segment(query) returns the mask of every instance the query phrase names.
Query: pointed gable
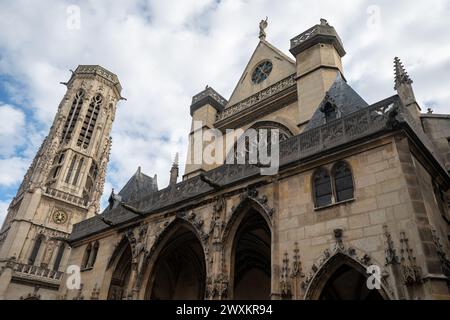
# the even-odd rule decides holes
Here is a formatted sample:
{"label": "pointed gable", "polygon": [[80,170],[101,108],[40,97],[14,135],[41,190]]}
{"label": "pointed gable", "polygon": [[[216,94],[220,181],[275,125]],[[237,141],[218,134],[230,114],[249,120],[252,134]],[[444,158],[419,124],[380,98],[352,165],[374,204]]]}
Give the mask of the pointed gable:
{"label": "pointed gable", "polygon": [[120,197],[122,202],[129,203],[138,200],[144,196],[154,192],[158,191],[157,180],[156,175],[152,178],[148,176],[141,172],[140,166],[135,174],[134,174],[120,191],[118,194]]}
{"label": "pointed gable", "polygon": [[305,128],[305,131],[317,127],[326,123],[324,109],[328,103],[335,107],[338,118],[359,110],[368,106],[367,102],[355,91],[347,83],[342,77],[338,74],[333,84],[327,92],[321,103],[316,110]]}
{"label": "pointed gable", "polygon": [[[296,72],[295,61],[265,40],[260,40],[237,84],[228,102],[227,106],[231,106],[244,99],[270,86]],[[265,80],[257,84],[252,82],[252,75],[255,69],[260,63],[265,61],[270,61],[272,65],[272,70]]]}

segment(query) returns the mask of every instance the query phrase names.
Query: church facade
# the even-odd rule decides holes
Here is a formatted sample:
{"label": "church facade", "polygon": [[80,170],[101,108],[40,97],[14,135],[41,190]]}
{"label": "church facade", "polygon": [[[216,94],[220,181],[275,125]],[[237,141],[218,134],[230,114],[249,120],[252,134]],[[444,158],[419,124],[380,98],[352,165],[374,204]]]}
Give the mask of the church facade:
{"label": "church facade", "polygon": [[[98,66],[79,66],[73,74],[51,130],[10,207],[0,235],[0,298],[83,299],[339,299],[450,299],[450,213],[449,209],[450,165],[450,116],[422,112],[414,96],[412,81],[398,58],[394,58],[394,95],[370,105],[347,84],[341,59],[346,53],[336,30],[323,19],[319,23],[290,40],[290,57],[268,42],[265,33],[266,21],[261,21],[259,42],[228,101],[210,86],[194,96],[190,108],[192,127],[189,137],[188,160],[180,183],[178,160],[173,162],[168,187],[159,189],[155,178],[144,174],[139,168],[119,193],[111,193],[108,207],[99,214],[99,198],[102,192],[111,141],[109,135],[121,87],[116,76]],[[260,163],[229,164],[190,161],[197,154],[195,136],[213,129],[226,134],[228,129],[275,129],[279,134],[279,166],[276,174],[262,175]],[[63,273],[68,266],[78,266],[80,286],[74,289],[71,285],[73,274]],[[224,150],[226,155],[235,152],[234,147]]]}

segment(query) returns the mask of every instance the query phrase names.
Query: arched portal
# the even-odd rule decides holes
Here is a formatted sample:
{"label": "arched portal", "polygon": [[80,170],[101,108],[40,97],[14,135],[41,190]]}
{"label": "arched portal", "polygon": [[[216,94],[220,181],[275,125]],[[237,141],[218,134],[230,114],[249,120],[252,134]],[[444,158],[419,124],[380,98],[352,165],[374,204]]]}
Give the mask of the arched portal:
{"label": "arched portal", "polygon": [[370,289],[367,285],[367,277],[369,276],[365,271],[363,266],[356,261],[343,254],[337,254],[329,259],[326,263],[317,273],[314,277],[308,289],[306,296],[307,299],[322,300],[383,300],[388,298],[383,288],[377,289],[376,288]]}
{"label": "arched portal", "polygon": [[167,240],[159,253],[152,271],[147,288],[146,298],[154,300],[188,299],[189,300],[203,299],[205,294],[206,272],[205,260],[203,248],[196,234],[190,228],[180,223],[168,236]]}
{"label": "arched portal", "polygon": [[108,300],[120,300],[126,297],[127,294],[131,294],[131,292],[128,292],[128,288],[131,271],[132,254],[130,245],[126,239],[123,239],[120,245],[119,257],[120,256],[113,272],[110,286],[108,294]]}
{"label": "arched portal", "polygon": [[232,254],[233,299],[270,299],[271,289],[271,234],[270,229],[266,221],[259,212],[251,207],[241,222],[234,237],[233,249]]}

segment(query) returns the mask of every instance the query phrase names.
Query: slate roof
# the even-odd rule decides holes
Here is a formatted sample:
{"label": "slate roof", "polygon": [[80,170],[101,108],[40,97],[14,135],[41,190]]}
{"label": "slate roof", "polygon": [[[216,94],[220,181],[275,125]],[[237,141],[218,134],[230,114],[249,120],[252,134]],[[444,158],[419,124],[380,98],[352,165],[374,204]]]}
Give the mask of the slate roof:
{"label": "slate roof", "polygon": [[156,174],[153,178],[141,172],[141,168],[139,167],[135,174],[134,174],[120,191],[118,194],[123,202],[128,203],[133,202],[141,198],[146,195],[150,194],[150,193],[158,191],[157,180]]}
{"label": "slate roof", "polygon": [[341,76],[339,73],[334,83],[327,92],[325,97],[314,113],[309,122],[305,128],[305,131],[325,124],[325,118],[324,114],[321,110],[324,105],[328,102],[331,102],[338,110],[338,116],[342,117],[359,110],[364,108],[368,106],[368,104],[357,92],[353,90]]}

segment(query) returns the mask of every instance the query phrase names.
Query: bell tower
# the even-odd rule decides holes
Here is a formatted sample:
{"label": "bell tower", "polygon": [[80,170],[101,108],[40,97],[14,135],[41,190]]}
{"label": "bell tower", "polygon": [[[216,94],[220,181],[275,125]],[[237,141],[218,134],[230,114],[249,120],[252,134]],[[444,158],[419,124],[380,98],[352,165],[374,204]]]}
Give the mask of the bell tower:
{"label": "bell tower", "polygon": [[[68,82],[63,84],[67,86],[67,91],[59,106],[49,133],[43,142],[24,178],[16,195],[9,206],[7,216],[0,232],[0,267],[6,267],[0,277],[0,298],[21,298],[13,296],[10,282],[20,282],[21,292],[28,293],[28,288],[21,279],[27,271],[33,273],[26,275],[40,284],[41,290],[55,286],[58,275],[65,268],[64,263],[67,249],[64,241],[70,233],[74,224],[95,215],[99,210],[111,145],[110,134],[115,115],[117,103],[121,98],[121,86],[116,75],[98,65],[79,65],[72,75]],[[51,295],[51,290],[47,290],[40,295]],[[28,281],[28,286],[34,286],[34,281]],[[44,287],[41,282],[48,283]]]}

